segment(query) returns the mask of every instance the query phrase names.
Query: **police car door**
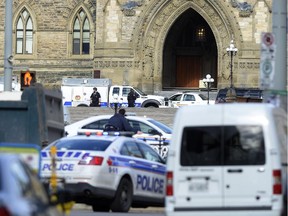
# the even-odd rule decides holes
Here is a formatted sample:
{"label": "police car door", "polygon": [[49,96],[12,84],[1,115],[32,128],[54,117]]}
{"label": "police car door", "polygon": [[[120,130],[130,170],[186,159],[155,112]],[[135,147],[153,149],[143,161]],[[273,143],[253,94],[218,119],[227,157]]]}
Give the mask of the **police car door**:
{"label": "police car door", "polygon": [[129,93],[131,88],[129,87],[123,87],[122,90],[122,99],[123,97],[122,103],[127,107],[128,106],[128,102],[127,97]]}
{"label": "police car door", "polygon": [[195,96],[191,94],[185,94],[187,93],[183,94],[182,99],[182,100],[179,105],[180,106],[192,105],[196,102],[195,97]]}
{"label": "police car door", "polygon": [[136,179],[141,181],[141,185],[148,188],[147,189],[147,191],[150,192],[149,195],[154,198],[164,198],[165,191],[166,171],[166,166],[164,161],[158,153],[148,145],[138,142],[140,143],[137,143],[141,150],[144,156],[147,161],[145,164],[147,168],[147,174],[146,174],[148,181],[147,186],[144,184],[145,180],[145,178],[141,179]]}
{"label": "police car door", "polygon": [[182,93],[178,93],[174,95],[169,98],[169,103],[170,103],[169,105],[174,108],[175,107],[179,107],[180,103],[181,103]]}
{"label": "police car door", "polygon": [[126,142],[125,144],[128,150],[130,156],[128,163],[132,170],[131,175],[132,173],[133,183],[133,187],[134,195],[139,196],[149,196],[153,193],[149,192],[152,190],[151,187],[151,180],[152,176],[150,172],[152,168],[152,164],[144,158],[144,156],[136,143],[137,142],[133,142],[129,141],[131,142]]}

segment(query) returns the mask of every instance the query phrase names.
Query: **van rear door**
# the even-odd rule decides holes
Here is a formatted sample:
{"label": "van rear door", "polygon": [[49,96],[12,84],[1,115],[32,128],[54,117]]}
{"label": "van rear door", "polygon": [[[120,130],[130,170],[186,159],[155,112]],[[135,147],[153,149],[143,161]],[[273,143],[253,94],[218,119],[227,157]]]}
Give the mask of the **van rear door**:
{"label": "van rear door", "polygon": [[181,167],[178,171],[174,173],[174,181],[176,182],[174,185],[174,197],[177,197],[175,205],[186,210],[193,210],[214,209],[220,209],[223,205],[223,167],[220,166],[221,162],[221,138],[220,140],[221,132],[221,127],[217,126],[199,126],[195,127],[184,127],[181,145],[180,162]]}
{"label": "van rear door", "polygon": [[271,206],[272,176],[271,159],[266,156],[267,149],[265,149],[263,126],[255,124],[249,125],[236,125],[234,120],[234,125],[228,126],[229,125],[223,126],[224,166],[224,180],[223,184],[224,192],[224,206],[229,208],[232,207],[240,210],[241,209],[269,209]]}

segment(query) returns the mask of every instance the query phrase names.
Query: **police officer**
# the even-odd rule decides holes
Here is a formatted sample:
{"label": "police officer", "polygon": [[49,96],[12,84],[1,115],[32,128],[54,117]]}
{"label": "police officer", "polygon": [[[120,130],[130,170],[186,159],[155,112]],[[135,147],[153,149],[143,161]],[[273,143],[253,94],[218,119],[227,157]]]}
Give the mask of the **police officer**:
{"label": "police officer", "polygon": [[135,101],[137,98],[135,91],[131,88],[129,93],[128,94],[127,99],[128,103],[128,107],[135,107]]}
{"label": "police officer", "polygon": [[137,129],[135,129],[132,127],[131,126],[125,117],[126,110],[122,108],[123,109],[119,109],[118,113],[117,113],[110,118],[107,125],[105,129],[105,131],[130,131],[136,133],[138,132]]}
{"label": "police officer", "polygon": [[100,103],[101,97],[100,93],[98,92],[96,87],[94,87],[93,90],[93,92],[90,97],[91,101],[90,106],[93,107],[100,107]]}

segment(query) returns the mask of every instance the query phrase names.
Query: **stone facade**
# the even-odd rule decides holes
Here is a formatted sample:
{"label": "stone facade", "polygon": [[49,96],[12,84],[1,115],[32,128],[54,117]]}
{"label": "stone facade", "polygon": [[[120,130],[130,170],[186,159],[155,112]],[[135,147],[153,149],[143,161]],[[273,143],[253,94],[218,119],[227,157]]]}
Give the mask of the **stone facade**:
{"label": "stone facade", "polygon": [[[272,0],[155,0],[13,0],[13,47],[14,65],[13,74],[19,76],[21,70],[28,68],[32,71],[36,71],[37,81],[48,87],[60,87],[62,77],[82,77],[93,78],[95,70],[100,71],[100,78],[111,78],[114,84],[127,84],[136,86],[147,92],[155,93],[162,90],[163,66],[163,52],[167,35],[178,17],[190,8],[196,11],[203,17],[210,27],[214,35],[217,49],[217,88],[229,85],[229,67],[230,59],[227,55],[226,50],[232,38],[239,51],[234,59],[233,68],[233,78],[235,86],[244,87],[258,87],[261,33],[271,31]],[[73,21],[79,9],[83,9],[86,13],[90,23],[90,53],[86,55],[72,55],[72,44]],[[33,21],[33,54],[16,54],[16,27],[17,17],[23,8],[28,9]],[[5,1],[1,0],[0,5],[0,59],[4,59],[4,47]],[[0,76],[4,74],[4,60],[0,64]]]}

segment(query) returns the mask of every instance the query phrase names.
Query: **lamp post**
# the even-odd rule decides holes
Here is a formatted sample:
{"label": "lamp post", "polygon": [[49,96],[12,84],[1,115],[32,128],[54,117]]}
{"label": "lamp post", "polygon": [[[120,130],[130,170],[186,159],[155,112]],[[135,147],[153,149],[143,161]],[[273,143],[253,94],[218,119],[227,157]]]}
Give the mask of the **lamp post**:
{"label": "lamp post", "polygon": [[208,99],[207,104],[209,104],[209,98],[210,100],[209,96],[210,86],[212,82],[213,84],[214,80],[209,73],[208,75],[207,73],[206,78],[203,79],[203,82],[206,83],[208,95]]}
{"label": "lamp post", "polygon": [[227,53],[230,57],[231,62],[230,63],[230,88],[233,88],[233,57],[237,54],[238,50],[235,46],[233,42],[233,40],[231,40],[231,42],[228,48],[226,49]]}

